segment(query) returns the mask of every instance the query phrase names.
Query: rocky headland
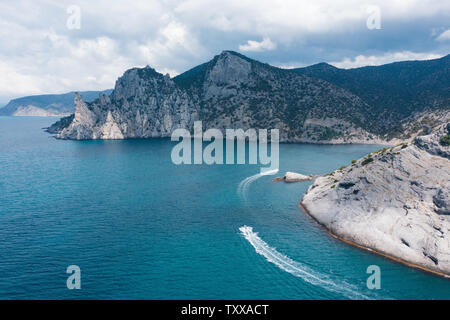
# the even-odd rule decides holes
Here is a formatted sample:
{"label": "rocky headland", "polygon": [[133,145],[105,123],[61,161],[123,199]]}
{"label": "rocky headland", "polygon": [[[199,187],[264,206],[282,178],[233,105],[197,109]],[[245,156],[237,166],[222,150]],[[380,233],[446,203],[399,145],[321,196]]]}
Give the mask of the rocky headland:
{"label": "rocky headland", "polygon": [[[280,129],[280,142],[297,142],[323,144],[363,143],[368,144],[393,144],[412,138],[426,126],[440,125],[445,117],[450,118],[448,92],[429,80],[439,78],[438,83],[447,83],[448,74],[439,71],[449,67],[450,56],[434,60],[363,69],[355,75],[349,74],[344,78],[355,77],[347,81],[338,81],[310,71],[304,74],[298,70],[281,69],[249,58],[233,51],[224,51],[211,60],[173,78],[162,74],[150,67],[129,69],[117,80],[113,92],[109,95],[102,94],[94,102],[86,102],[78,94],[75,98],[75,113],[52,125],[48,130],[58,138],[75,140],[145,138],[169,137],[174,130],[180,128],[192,130],[194,121],[202,121],[205,128],[215,128],[223,132],[227,129]],[[389,104],[379,103],[379,97],[384,97],[383,90],[365,90],[374,86],[393,81],[397,84]],[[411,94],[422,89],[425,83],[428,94],[426,99],[419,99]],[[377,80],[369,85],[362,80],[366,77]],[[391,76],[403,73],[409,80]],[[347,86],[348,81],[357,86]],[[436,113],[436,117],[428,116]],[[409,101],[419,101],[413,104]]]}
{"label": "rocky headland", "polygon": [[324,227],[334,236],[346,242],[375,252],[408,265],[444,276],[450,277],[450,123],[439,126],[428,135],[416,137],[413,142],[383,149],[359,160],[355,160],[348,166],[316,179],[302,199],[301,205],[306,212]]}

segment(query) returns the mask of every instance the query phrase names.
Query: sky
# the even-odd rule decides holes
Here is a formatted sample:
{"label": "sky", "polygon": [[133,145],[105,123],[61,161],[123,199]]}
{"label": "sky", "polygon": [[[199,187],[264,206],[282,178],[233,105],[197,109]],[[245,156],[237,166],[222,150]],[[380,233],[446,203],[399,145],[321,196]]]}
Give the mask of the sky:
{"label": "sky", "polygon": [[254,59],[284,68],[300,67],[326,61],[341,68],[351,68],[368,65],[378,65],[396,61],[434,59],[450,54],[450,1],[442,0],[316,0],[312,1],[294,0],[212,0],[125,0],[61,0],[0,0],[0,103],[5,103],[11,99],[28,95],[113,88],[116,80],[126,69],[149,65],[162,73],[174,76],[211,59],[224,50],[234,50]]}

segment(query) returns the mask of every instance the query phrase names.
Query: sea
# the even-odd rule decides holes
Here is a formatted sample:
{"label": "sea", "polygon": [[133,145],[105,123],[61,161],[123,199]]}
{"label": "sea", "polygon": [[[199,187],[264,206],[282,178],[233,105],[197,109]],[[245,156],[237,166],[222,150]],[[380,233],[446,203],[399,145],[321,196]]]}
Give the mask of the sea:
{"label": "sea", "polygon": [[[280,172],[275,176],[259,174],[262,166],[257,164],[211,165],[175,165],[170,156],[175,143],[167,139],[142,139],[115,141],[79,141],[57,140],[43,130],[58,119],[33,117],[0,117],[0,299],[318,299],[450,299],[450,281],[400,264],[336,240],[301,210],[298,204],[311,182],[290,183],[272,182],[273,178],[290,171],[306,174],[326,174],[382,147],[373,145],[336,145],[280,144]],[[68,266],[78,266],[80,289],[68,289]],[[379,267],[379,288],[370,287],[373,266]]]}

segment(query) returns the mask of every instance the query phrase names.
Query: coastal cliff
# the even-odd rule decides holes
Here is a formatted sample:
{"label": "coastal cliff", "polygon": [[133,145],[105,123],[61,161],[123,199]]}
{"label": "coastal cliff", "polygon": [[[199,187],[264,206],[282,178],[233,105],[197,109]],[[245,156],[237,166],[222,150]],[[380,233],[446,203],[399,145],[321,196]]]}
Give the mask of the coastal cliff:
{"label": "coastal cliff", "polygon": [[371,250],[409,265],[446,276],[450,278],[450,123],[437,127],[430,135],[417,137],[414,142],[380,150],[330,174],[316,179],[302,199],[301,204],[305,211],[329,231],[333,235],[344,241]]}
{"label": "coastal cliff", "polygon": [[[78,94],[75,98],[75,113],[52,125],[48,131],[61,139],[118,139],[168,137],[177,127],[192,130],[194,121],[201,120],[206,128],[229,129],[280,129],[280,142],[333,143],[370,143],[377,144],[398,142],[399,135],[394,135],[396,128],[388,118],[395,109],[380,112],[380,106],[369,104],[349,90],[324,80],[290,70],[277,68],[254,60],[232,51],[224,51],[209,61],[173,78],[159,73],[150,67],[129,69],[119,78],[111,95],[101,94],[98,100],[86,104]],[[439,104],[436,110],[428,110],[426,103],[417,109],[417,114],[410,110],[403,112],[401,98],[398,102],[397,120],[404,119],[412,136],[422,130],[424,123],[436,123],[450,117],[447,103]],[[402,135],[401,140],[408,139]],[[401,132],[407,131],[406,126]]]}
{"label": "coastal cliff", "polygon": [[331,141],[336,143],[369,142],[376,143],[376,137],[367,130],[365,113],[368,107],[361,99],[345,90],[322,80],[312,78],[255,61],[232,51],[225,51],[212,60],[191,70],[175,78],[160,74],[150,67],[129,69],[117,81],[113,93],[109,96],[103,95],[92,103],[85,103],[78,94],[75,99],[75,115],[71,118],[66,118],[49,128],[49,132],[62,139],[113,139],[169,137],[176,128],[192,129],[194,121],[201,120],[206,128],[216,128],[223,131],[228,128],[256,129],[261,128],[280,129],[280,141],[285,142],[311,142],[322,143]]}

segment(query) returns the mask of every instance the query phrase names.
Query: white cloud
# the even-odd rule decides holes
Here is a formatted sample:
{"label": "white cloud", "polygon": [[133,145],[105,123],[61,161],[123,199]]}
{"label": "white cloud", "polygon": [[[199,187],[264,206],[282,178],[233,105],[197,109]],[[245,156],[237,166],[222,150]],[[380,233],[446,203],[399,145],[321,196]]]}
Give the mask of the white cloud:
{"label": "white cloud", "polygon": [[271,41],[270,38],[265,37],[261,42],[250,40],[247,41],[247,44],[243,45],[239,45],[239,50],[241,51],[248,52],[250,51],[257,52],[276,49],[276,44]]}
{"label": "white cloud", "polygon": [[23,74],[12,66],[11,65],[0,60],[0,74],[2,75],[0,78],[0,95],[5,96],[9,94],[20,94],[37,93],[41,93],[38,84],[38,79],[34,76]]}
{"label": "white cloud", "polygon": [[[126,70],[132,67],[150,65],[160,72],[176,76],[179,72],[175,67],[188,63],[183,58],[189,59],[192,55],[199,54],[203,50],[186,26],[167,16],[161,19],[160,27],[156,29],[150,34],[127,38],[112,34],[107,35],[76,37],[81,33],[51,27],[33,28],[15,22],[9,17],[10,21],[0,19],[0,41],[9,45],[0,47],[0,97],[7,99],[25,95],[51,93],[60,93],[76,90],[100,90],[114,87],[115,80]],[[82,19],[87,13],[82,11]],[[62,17],[65,18],[65,11],[62,11]]]}
{"label": "white cloud", "polygon": [[67,36],[59,35],[51,31],[36,31],[36,36],[41,38],[40,42],[29,44],[34,46],[33,50],[12,56],[8,56],[1,52],[0,53],[0,96],[12,96],[49,93],[59,93],[74,90],[91,90],[104,89],[113,87],[116,78],[122,74],[125,69],[131,65],[130,61],[119,53],[116,41],[107,37],[102,37],[91,39],[70,40]]}
{"label": "white cloud", "polygon": [[305,67],[308,65],[300,62],[297,62],[293,61],[295,62],[278,63],[272,63],[273,66],[284,69],[293,69],[298,68]]}
{"label": "white cloud", "polygon": [[449,29],[445,31],[436,38],[436,40],[441,41],[449,41],[450,39],[450,29]]}
{"label": "white cloud", "polygon": [[67,14],[66,9],[72,2],[47,0],[37,4],[19,0],[15,3],[0,2],[0,42],[5,45],[0,46],[0,97],[8,99],[24,95],[50,93],[60,93],[76,90],[96,90],[112,88],[117,78],[126,70],[132,67],[150,65],[162,73],[169,73],[173,76],[184,70],[188,59],[205,52],[187,26],[172,16],[165,3],[160,1],[117,1],[113,2],[101,0],[95,2],[77,1],[81,9],[81,30],[68,30],[66,26]]}
{"label": "white cloud", "polygon": [[[65,27],[68,16],[66,9],[73,4],[74,0],[43,0],[39,1],[18,0],[0,2],[0,97],[15,97],[27,94],[65,92],[75,90],[91,90],[112,88],[117,77],[130,67],[150,65],[160,72],[169,73],[173,76],[210,58],[223,50],[230,49],[253,53],[258,58],[259,51],[264,53],[269,61],[288,66],[294,61],[325,60],[332,55],[337,64],[349,66],[383,63],[402,58],[389,53],[375,57],[367,56],[371,41],[355,41],[359,46],[350,47],[349,41],[340,41],[360,32],[367,32],[366,21],[368,16],[366,9],[368,4],[380,6],[383,31],[391,34],[398,31],[393,25],[427,20],[427,29],[431,22],[440,31],[447,29],[450,16],[450,2],[439,0],[365,0],[314,0],[286,0],[282,1],[264,0],[243,1],[239,0],[216,1],[206,0],[96,0],[78,0],[74,2],[81,8],[81,30],[69,30]],[[431,41],[444,49],[426,48],[421,51],[440,52],[448,51],[448,41]],[[412,50],[407,46],[416,35],[403,32],[397,39],[405,39],[405,50]],[[386,41],[386,51],[398,51],[389,47],[392,42]],[[343,51],[351,59],[341,59]],[[446,32],[437,38],[444,40]],[[437,37],[426,34],[432,40]]]}
{"label": "white cloud", "polygon": [[175,12],[181,14],[195,25],[212,28],[218,30],[228,32],[236,31],[267,36],[273,39],[280,39],[287,43],[295,39],[300,39],[307,34],[314,34],[327,32],[337,34],[357,29],[367,28],[366,21],[370,14],[366,11],[368,7],[379,7],[383,26],[385,21],[392,21],[396,23],[403,21],[412,21],[440,14],[450,17],[450,2],[438,0],[372,0],[368,1],[354,0],[285,0],[281,1],[265,0],[249,1],[231,0],[216,2],[211,7],[210,0],[184,0],[176,6]]}
{"label": "white cloud", "polygon": [[425,60],[436,59],[442,57],[443,55],[431,53],[418,53],[407,51],[401,52],[390,52],[377,56],[374,55],[370,56],[359,55],[352,59],[348,58],[338,62],[331,62],[329,63],[337,67],[346,69],[351,68],[355,68],[365,66],[376,66],[394,62],[398,61],[415,60]]}

